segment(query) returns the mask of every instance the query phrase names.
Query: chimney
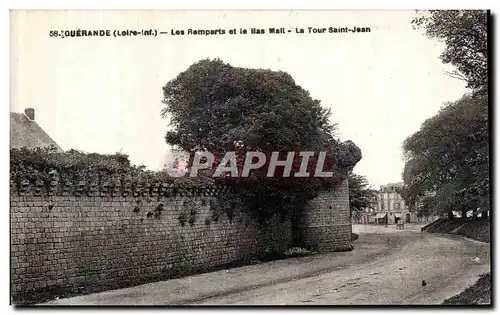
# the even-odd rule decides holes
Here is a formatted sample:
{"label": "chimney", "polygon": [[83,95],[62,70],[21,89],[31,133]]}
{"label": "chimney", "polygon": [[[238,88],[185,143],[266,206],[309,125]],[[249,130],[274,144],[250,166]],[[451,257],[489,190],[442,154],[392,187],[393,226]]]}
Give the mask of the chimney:
{"label": "chimney", "polygon": [[26,108],[25,110],[25,114],[30,120],[34,121],[35,119],[35,112],[34,108]]}

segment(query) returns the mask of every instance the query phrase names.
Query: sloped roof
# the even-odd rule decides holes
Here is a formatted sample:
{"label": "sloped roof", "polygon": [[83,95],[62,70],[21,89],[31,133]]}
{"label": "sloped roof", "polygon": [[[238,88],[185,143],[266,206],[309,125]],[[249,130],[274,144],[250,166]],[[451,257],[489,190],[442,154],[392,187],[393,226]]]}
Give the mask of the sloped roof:
{"label": "sloped roof", "polygon": [[405,185],[401,182],[397,182],[399,183],[390,183],[386,185],[384,185],[380,187],[380,191],[385,192],[393,190],[396,188],[401,188]]}
{"label": "sloped roof", "polygon": [[59,151],[63,151],[55,141],[33,120],[30,120],[24,113],[14,113],[10,112],[10,148],[17,148],[26,147],[32,149],[38,147],[44,147],[55,146]]}

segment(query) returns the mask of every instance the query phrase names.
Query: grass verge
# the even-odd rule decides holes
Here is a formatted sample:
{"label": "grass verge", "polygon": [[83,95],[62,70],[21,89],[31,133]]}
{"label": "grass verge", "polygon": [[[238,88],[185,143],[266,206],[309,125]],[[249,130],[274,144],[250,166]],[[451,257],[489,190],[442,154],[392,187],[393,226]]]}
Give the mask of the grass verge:
{"label": "grass verge", "polygon": [[481,276],[479,280],[472,286],[466,289],[465,291],[446,300],[441,304],[446,305],[491,305],[491,275],[492,274],[488,273]]}

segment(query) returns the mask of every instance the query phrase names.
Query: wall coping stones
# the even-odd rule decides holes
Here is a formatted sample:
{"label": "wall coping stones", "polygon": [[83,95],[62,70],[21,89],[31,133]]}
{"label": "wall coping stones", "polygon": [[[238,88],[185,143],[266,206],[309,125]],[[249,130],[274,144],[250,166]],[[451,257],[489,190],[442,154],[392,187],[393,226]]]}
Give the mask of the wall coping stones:
{"label": "wall coping stones", "polygon": [[18,182],[10,180],[10,194],[21,196],[89,196],[97,197],[132,196],[136,197],[183,196],[215,196],[230,189],[228,185],[209,183],[199,183],[190,181],[186,181],[170,183],[166,182],[144,183],[127,180],[104,181],[100,182],[82,180],[74,182],[67,181],[61,182],[54,180],[47,184],[40,181],[31,182],[25,179]]}

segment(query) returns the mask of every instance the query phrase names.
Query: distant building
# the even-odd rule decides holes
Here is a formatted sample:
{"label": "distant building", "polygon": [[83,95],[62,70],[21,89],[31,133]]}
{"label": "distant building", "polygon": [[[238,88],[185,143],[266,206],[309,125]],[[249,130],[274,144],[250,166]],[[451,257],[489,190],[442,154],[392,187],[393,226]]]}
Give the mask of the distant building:
{"label": "distant building", "polygon": [[395,224],[402,220],[406,223],[427,222],[435,220],[439,217],[437,216],[430,216],[421,218],[417,217],[416,213],[412,212],[399,193],[399,189],[403,188],[403,183],[392,183],[380,187],[376,197],[373,201],[373,207],[364,209],[364,210],[360,217],[359,223],[366,224]]}
{"label": "distant building", "polygon": [[10,148],[20,148],[25,147],[32,149],[39,147],[47,147],[54,146],[59,152],[63,151],[59,145],[39,126],[35,120],[35,110],[32,108],[27,108],[24,113],[10,113]]}
{"label": "distant building", "polygon": [[390,184],[380,187],[377,198],[377,214],[375,218],[376,223],[389,224],[395,224],[400,221],[404,221],[405,223],[409,223],[413,222],[412,214],[399,193],[399,189],[403,188],[403,183],[393,183],[395,184]]}
{"label": "distant building", "polygon": [[385,224],[395,224],[401,220],[407,223],[414,222],[414,217],[405,203],[398,191],[398,189],[403,187],[403,183],[392,183],[381,187],[373,201],[374,206],[370,208],[365,209],[361,217],[361,223],[368,224],[366,223]]}

